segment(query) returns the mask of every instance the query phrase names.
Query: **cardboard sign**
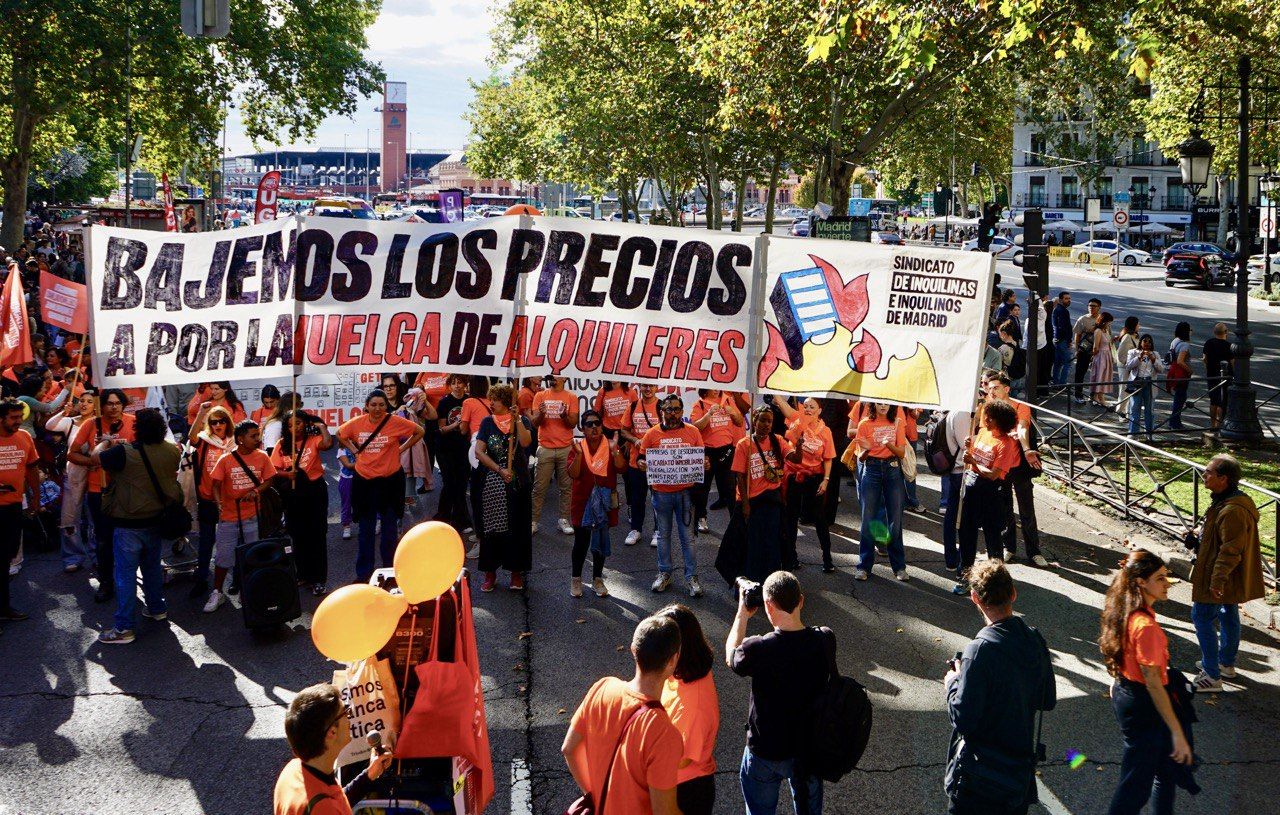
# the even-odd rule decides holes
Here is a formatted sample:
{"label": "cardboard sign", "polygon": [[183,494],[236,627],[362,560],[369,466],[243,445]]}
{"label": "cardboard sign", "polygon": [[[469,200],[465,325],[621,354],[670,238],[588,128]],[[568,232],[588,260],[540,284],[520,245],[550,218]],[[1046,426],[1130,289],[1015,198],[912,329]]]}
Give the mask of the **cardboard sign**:
{"label": "cardboard sign", "polygon": [[645,454],[647,469],[647,482],[649,486],[679,486],[702,482],[705,474],[705,452],[703,447],[681,446],[677,447],[660,447],[650,448]]}

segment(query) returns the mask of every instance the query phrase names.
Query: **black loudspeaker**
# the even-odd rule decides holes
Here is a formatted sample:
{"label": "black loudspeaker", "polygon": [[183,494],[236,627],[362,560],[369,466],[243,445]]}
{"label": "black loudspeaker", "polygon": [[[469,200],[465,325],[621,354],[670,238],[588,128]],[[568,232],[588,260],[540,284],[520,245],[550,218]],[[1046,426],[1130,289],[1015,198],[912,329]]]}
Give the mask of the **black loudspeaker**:
{"label": "black loudspeaker", "polygon": [[241,605],[246,627],[252,629],[270,628],[285,624],[299,617],[301,612],[295,565],[292,554],[292,542],[287,536],[239,544],[236,551],[236,567],[241,593]]}

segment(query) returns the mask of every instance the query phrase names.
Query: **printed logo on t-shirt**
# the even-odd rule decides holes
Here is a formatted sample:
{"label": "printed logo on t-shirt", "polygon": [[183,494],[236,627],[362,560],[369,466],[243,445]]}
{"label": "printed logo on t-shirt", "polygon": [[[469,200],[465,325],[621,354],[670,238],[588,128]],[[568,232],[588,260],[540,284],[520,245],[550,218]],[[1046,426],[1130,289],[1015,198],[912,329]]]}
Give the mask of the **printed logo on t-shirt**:
{"label": "printed logo on t-shirt", "polygon": [[888,424],[875,427],[872,431],[872,440],[876,445],[883,446],[894,443],[897,436],[897,426],[893,424]]}
{"label": "printed logo on t-shirt", "polygon": [[15,472],[25,468],[27,457],[27,451],[22,447],[16,444],[5,444],[0,446],[0,472]]}
{"label": "printed logo on t-shirt", "polygon": [[[448,414],[446,422],[448,424],[456,424],[461,420],[462,414],[462,409],[460,406],[451,409]],[[367,437],[367,432],[364,436]]]}
{"label": "printed logo on t-shirt", "polygon": [[[765,465],[758,452],[752,451],[750,455],[750,477],[753,479],[767,479]],[[765,455],[767,462],[772,469],[774,478],[770,480],[776,480],[780,469],[780,464],[773,450],[766,450]]]}
{"label": "printed logo on t-shirt", "polygon": [[[232,492],[237,493],[243,493],[251,490],[255,488],[253,481],[238,462],[233,461],[233,466],[229,467],[230,473],[230,484]],[[249,464],[249,469],[253,471],[259,482],[262,482],[262,468],[253,464]]]}
{"label": "printed logo on t-shirt", "polygon": [[[391,441],[391,438],[384,433],[380,432],[376,438],[375,438],[365,447],[363,452],[375,457],[384,450]],[[361,432],[356,435],[356,442],[358,447],[364,445],[365,441],[373,434],[370,432]]]}
{"label": "printed logo on t-shirt", "polygon": [[603,401],[604,414],[611,418],[615,418],[623,416],[626,412],[631,400],[624,396],[618,396],[606,396]]}
{"label": "printed logo on t-shirt", "polygon": [[656,417],[645,412],[644,408],[637,406],[632,418],[632,422],[636,436],[642,437],[652,428],[658,425]]}
{"label": "printed logo on t-shirt", "polygon": [[542,409],[546,417],[551,418],[559,418],[564,415],[567,407],[566,403],[557,399],[548,398],[542,402]]}
{"label": "printed logo on t-shirt", "polygon": [[807,453],[820,454],[824,448],[824,441],[822,437],[813,434],[805,433],[802,437],[802,450]]}
{"label": "printed logo on t-shirt", "polygon": [[974,462],[984,468],[990,469],[995,460],[995,456],[996,452],[994,448],[981,443],[975,443],[972,450],[972,455]]}

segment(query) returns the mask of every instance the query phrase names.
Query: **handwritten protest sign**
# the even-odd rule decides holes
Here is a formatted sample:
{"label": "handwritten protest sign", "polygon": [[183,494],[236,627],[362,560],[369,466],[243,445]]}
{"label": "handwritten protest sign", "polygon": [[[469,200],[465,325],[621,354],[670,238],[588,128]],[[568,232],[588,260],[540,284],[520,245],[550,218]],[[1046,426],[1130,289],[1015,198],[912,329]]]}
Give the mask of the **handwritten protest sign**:
{"label": "handwritten protest sign", "polygon": [[671,447],[654,447],[645,452],[648,486],[676,486],[702,482],[705,472],[705,453],[703,447],[679,446]]}

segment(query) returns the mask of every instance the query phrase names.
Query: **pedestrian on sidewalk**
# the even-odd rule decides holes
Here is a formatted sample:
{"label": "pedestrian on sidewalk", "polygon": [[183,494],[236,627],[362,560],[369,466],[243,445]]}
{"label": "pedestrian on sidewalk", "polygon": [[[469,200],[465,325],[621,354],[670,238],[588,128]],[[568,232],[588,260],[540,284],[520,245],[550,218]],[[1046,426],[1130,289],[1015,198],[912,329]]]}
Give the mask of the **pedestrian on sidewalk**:
{"label": "pedestrian on sidewalk", "polygon": [[677,792],[679,766],[684,750],[680,732],[672,723],[661,702],[667,680],[674,674],[680,657],[681,629],[671,618],[654,616],[642,620],[636,627],[630,647],[635,669],[630,681],[608,676],[594,683],[575,712],[562,745],[562,753],[572,777],[595,813],[632,813],[636,815],[679,815]]}
{"label": "pedestrian on sidewalk", "polygon": [[1073,379],[1075,385],[1074,398],[1079,405],[1086,402],[1083,385],[1094,357],[1094,339],[1102,304],[1098,298],[1091,298],[1087,305],[1088,312],[1077,319],[1072,330],[1073,347],[1075,348],[1075,367]]}
{"label": "pedestrian on sidewalk", "polygon": [[682,604],[674,604],[661,609],[654,616],[674,620],[680,628],[681,650],[673,675],[666,682],[662,697],[663,706],[683,739],[683,754],[677,774],[676,802],[682,815],[711,815],[715,801],[715,775],[717,767],[714,755],[720,720],[718,695],[711,670],[714,662],[713,652],[693,611]]}
{"label": "pedestrian on sidewalk", "polygon": [[749,620],[760,609],[747,607],[748,591],[739,591],[737,611],[725,643],[725,659],[734,674],[752,679],[746,743],[738,776],[748,815],[776,815],[780,784],[788,781],[796,815],[821,815],[823,800],[823,780],[806,773],[800,761],[810,737],[811,707],[828,683],[835,659],[836,639],[827,627],[806,627],[800,619],[805,600],[798,579],[790,572],[778,571],[770,575],[762,586],[763,607],[773,630],[765,635],[746,637]]}
{"label": "pedestrian on sidewalk", "polygon": [[571,519],[574,525],[575,538],[571,556],[571,597],[582,597],[582,572],[588,550],[592,553],[592,587],[598,597],[606,597],[610,594],[603,578],[604,563],[611,554],[610,529],[618,524],[617,484],[619,472],[627,465],[616,436],[612,439],[605,438],[602,413],[590,409],[582,415],[583,439],[576,441],[569,455],[568,471],[573,483],[571,498]]}
{"label": "pedestrian on sidewalk", "polygon": [[[1009,488],[1006,492],[1006,524],[1003,534],[1004,561],[1011,562],[1015,561],[1018,526],[1020,522],[1026,555],[1036,566],[1044,568],[1050,565],[1041,553],[1034,495],[1034,478],[1041,474],[1042,468],[1036,442],[1037,438],[1030,405],[1024,402],[1010,399],[1010,384],[1006,374],[998,373],[988,378],[986,385],[987,400],[1005,400],[1014,406],[1017,417],[1017,425],[1013,435],[1018,443],[1019,453],[1017,463],[1010,471],[1007,478]],[[1015,499],[1017,506],[1017,516],[1013,515]],[[979,421],[981,427],[981,410]]]}
{"label": "pedestrian on sidewalk", "polygon": [[[1040,297],[1040,325],[1037,334],[1037,347],[1034,352],[1037,357],[1037,387],[1053,383],[1053,376],[1055,353],[1052,339],[1053,331],[1053,304],[1047,294]],[[1023,327],[1023,345],[1029,355],[1033,352],[1028,346],[1030,335],[1030,315],[1026,316]],[[1039,398],[1039,393],[1028,393],[1026,397],[1032,402]]]}
{"label": "pedestrian on sidewalk", "polygon": [[1139,422],[1143,423],[1146,441],[1153,442],[1154,422],[1154,405],[1153,384],[1157,376],[1164,374],[1166,366],[1154,350],[1154,340],[1150,334],[1143,334],[1136,348],[1130,350],[1123,364],[1122,372],[1126,383],[1125,387],[1129,400],[1129,418],[1128,435],[1137,437]]}
{"label": "pedestrian on sidewalk", "polygon": [[1261,597],[1265,594],[1258,524],[1259,512],[1252,498],[1239,488],[1242,472],[1239,462],[1231,455],[1221,454],[1214,457],[1204,469],[1204,482],[1212,494],[1212,503],[1205,515],[1196,561],[1192,571],[1192,617],[1202,656],[1197,665],[1201,670],[1194,681],[1197,692],[1218,692],[1222,690],[1222,678],[1235,678],[1235,663],[1241,635],[1239,605]]}
{"label": "pedestrian on sidewalk", "polygon": [[1051,380],[1054,385],[1060,386],[1065,385],[1070,372],[1073,346],[1072,335],[1072,323],[1070,312],[1071,294],[1064,291],[1059,293],[1056,303],[1053,308],[1051,318],[1054,355]]}
{"label": "pedestrian on sidewalk", "polygon": [[967,573],[976,560],[978,531],[984,531],[987,558],[996,558],[1001,551],[1003,531],[1009,522],[1007,515],[1008,500],[1008,475],[1020,459],[1019,444],[1013,435],[1017,426],[1017,413],[1012,405],[1002,399],[983,403],[978,435],[971,439],[964,457],[967,468],[964,478],[964,496],[960,511],[959,546],[959,579],[951,593],[963,596],[969,594],[970,588],[967,582]]}
{"label": "pedestrian on sidewalk", "polygon": [[[951,664],[944,683],[952,729],[946,776],[950,815],[1024,815],[1038,798],[1035,781],[1035,766],[1045,758],[1036,715],[1056,707],[1056,689],[1050,654],[1042,635],[1012,611],[1018,594],[1010,573],[1003,562],[989,559],[970,570],[970,598],[986,625]],[[990,766],[1002,768],[992,777]]]}
{"label": "pedestrian on sidewalk", "polygon": [[1224,418],[1227,405],[1228,389],[1234,376],[1233,369],[1234,352],[1231,343],[1227,340],[1228,326],[1220,321],[1213,327],[1213,335],[1203,344],[1202,359],[1206,369],[1206,382],[1209,389],[1210,415],[1211,429],[1219,428]]}
{"label": "pedestrian on sidewalk", "polygon": [[574,530],[569,518],[572,483],[567,470],[567,461],[579,415],[578,398],[566,389],[564,377],[548,377],[549,387],[538,392],[534,397],[532,423],[538,430],[539,443],[532,500],[532,529],[536,534],[548,488],[554,478],[558,491],[558,526],[561,533],[573,536]]}
{"label": "pedestrian on sidewalk", "polygon": [[1191,327],[1189,322],[1181,321],[1175,327],[1174,334],[1166,358],[1168,369],[1168,379],[1173,399],[1168,425],[1171,430],[1184,430],[1181,416],[1187,400],[1190,379],[1192,372],[1190,367]]}
{"label": "pedestrian on sidewalk", "polygon": [[1180,673],[1174,670],[1170,681],[1168,638],[1156,619],[1153,604],[1167,599],[1169,584],[1168,569],[1159,557],[1144,549],[1135,549],[1121,563],[1121,569],[1113,579],[1104,600],[1099,647],[1113,681],[1110,692],[1113,711],[1125,740],[1118,785],[1111,799],[1108,815],[1138,815],[1150,802],[1152,815],[1172,815],[1177,786],[1187,786],[1193,793],[1199,790],[1190,776],[1193,754],[1190,726],[1191,701]]}
{"label": "pedestrian on sidewalk", "polygon": [[[686,584],[690,597],[700,597],[703,591],[697,576],[697,561],[692,539],[692,490],[703,482],[699,480],[674,483],[654,483],[650,485],[650,496],[653,510],[657,548],[658,573],[651,585],[651,591],[658,593],[665,591],[672,582],[673,563],[671,553],[672,533],[678,536],[682,552]],[[704,457],[704,472],[706,467],[705,452],[701,434],[694,426],[682,421],[683,403],[677,394],[669,394],[660,404],[661,425],[650,429],[641,441],[637,462],[641,471],[648,473],[647,452],[655,448],[666,449],[683,447],[696,448]]]}
{"label": "pedestrian on sidewalk", "polygon": [[[1138,317],[1132,315],[1126,318],[1120,333],[1116,339],[1115,348],[1116,365],[1120,374],[1117,378],[1124,380],[1129,378],[1124,369],[1128,359],[1130,351],[1138,348],[1140,344],[1140,322]],[[1117,403],[1117,413],[1126,417],[1131,413],[1132,400],[1126,385],[1125,395],[1121,395],[1121,401]]]}
{"label": "pedestrian on sidewalk", "polygon": [[1092,354],[1088,375],[1091,386],[1091,398],[1094,403],[1105,409],[1110,410],[1109,397],[1114,396],[1115,365],[1111,329],[1114,319],[1110,312],[1102,312],[1098,317],[1093,333]]}

